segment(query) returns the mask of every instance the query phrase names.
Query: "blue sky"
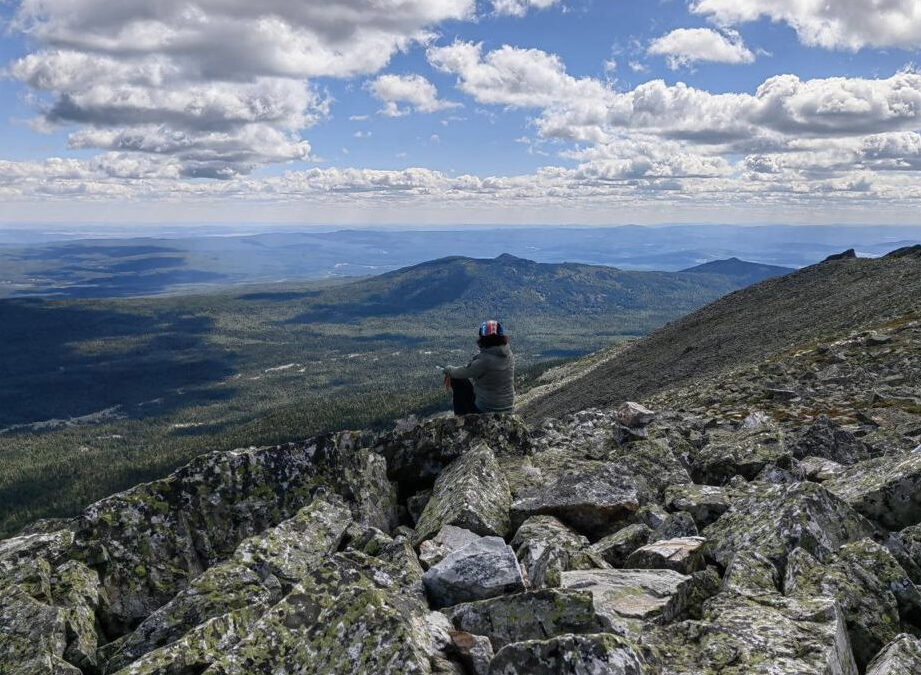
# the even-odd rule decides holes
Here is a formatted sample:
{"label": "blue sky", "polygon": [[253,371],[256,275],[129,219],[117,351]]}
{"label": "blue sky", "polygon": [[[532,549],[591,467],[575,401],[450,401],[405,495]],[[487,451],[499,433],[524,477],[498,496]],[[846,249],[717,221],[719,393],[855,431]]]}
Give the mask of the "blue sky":
{"label": "blue sky", "polygon": [[201,0],[197,3],[123,1],[117,14],[102,0],[27,0],[0,5],[5,30],[0,46],[5,73],[0,86],[0,222],[261,220],[305,223],[702,222],[917,222],[921,157],[921,76],[915,66],[921,46],[921,0],[900,0],[883,13],[873,0],[839,0],[822,4],[804,0],[665,0],[658,2],[579,0],[349,0],[339,3],[279,0],[256,4]]}

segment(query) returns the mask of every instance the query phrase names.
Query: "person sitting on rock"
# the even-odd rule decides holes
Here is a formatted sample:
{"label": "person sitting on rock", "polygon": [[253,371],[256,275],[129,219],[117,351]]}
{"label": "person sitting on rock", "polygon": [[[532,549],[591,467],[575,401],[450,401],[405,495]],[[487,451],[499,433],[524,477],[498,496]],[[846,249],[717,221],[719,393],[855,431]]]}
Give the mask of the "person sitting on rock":
{"label": "person sitting on rock", "polygon": [[514,378],[514,357],[509,346],[509,341],[500,322],[493,320],[486,320],[480,326],[478,344],[480,350],[466,367],[447,367],[443,369],[445,386],[453,391],[453,406],[455,415],[462,415],[498,412],[509,412],[513,410],[515,397]]}

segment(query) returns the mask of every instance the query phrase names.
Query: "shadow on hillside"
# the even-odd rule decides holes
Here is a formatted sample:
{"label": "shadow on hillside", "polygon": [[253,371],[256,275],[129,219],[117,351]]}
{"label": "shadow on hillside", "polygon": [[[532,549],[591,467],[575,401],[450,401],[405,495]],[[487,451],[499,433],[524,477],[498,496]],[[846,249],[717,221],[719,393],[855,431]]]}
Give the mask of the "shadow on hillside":
{"label": "shadow on hillside", "polygon": [[210,386],[234,373],[235,355],[216,349],[205,338],[212,330],[211,318],[173,312],[145,315],[30,300],[0,302],[0,428],[46,420],[85,416],[117,405],[130,417],[152,412],[159,415],[182,407],[232,396],[233,392],[224,388],[216,391],[208,390]]}

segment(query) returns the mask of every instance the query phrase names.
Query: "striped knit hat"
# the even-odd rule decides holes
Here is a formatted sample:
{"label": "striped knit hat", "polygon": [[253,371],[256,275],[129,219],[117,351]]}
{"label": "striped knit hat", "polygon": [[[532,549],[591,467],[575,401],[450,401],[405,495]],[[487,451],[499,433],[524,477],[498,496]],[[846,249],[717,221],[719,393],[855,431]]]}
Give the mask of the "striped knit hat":
{"label": "striped knit hat", "polygon": [[502,326],[498,321],[492,320],[487,320],[482,323],[479,330],[479,337],[485,337],[493,335],[502,336],[504,335],[504,330]]}

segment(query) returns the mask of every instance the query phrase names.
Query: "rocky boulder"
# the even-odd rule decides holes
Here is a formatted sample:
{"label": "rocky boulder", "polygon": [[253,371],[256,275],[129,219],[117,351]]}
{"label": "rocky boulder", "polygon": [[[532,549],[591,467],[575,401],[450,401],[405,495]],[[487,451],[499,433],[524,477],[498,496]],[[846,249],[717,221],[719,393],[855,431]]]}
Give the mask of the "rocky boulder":
{"label": "rocky boulder", "polygon": [[530,495],[513,502],[511,512],[513,526],[518,526],[528,518],[537,515],[552,515],[589,537],[596,539],[617,529],[617,524],[639,508],[641,500],[634,477],[621,467],[611,463],[598,462],[583,469],[562,475],[548,484],[537,489]]}
{"label": "rocky boulder", "polygon": [[748,675],[857,675],[858,671],[852,656],[843,617],[834,602],[826,598],[799,600],[770,594],[754,597],[743,596],[725,591],[706,601],[701,620],[690,620],[660,628],[643,636],[643,642],[654,655],[654,659],[662,675],[708,674],[712,673]]}
{"label": "rocky boulder", "polygon": [[671,511],[681,511],[689,513],[699,528],[703,528],[713,522],[728,510],[731,502],[725,490],[716,486],[689,484],[673,484],[664,491],[664,505]]}
{"label": "rocky boulder", "polygon": [[398,481],[404,491],[410,493],[431,485],[444,468],[471,449],[481,443],[487,444],[497,456],[517,456],[529,454],[531,450],[530,431],[519,417],[508,414],[485,414],[439,418],[405,429],[396,430],[379,438],[374,446],[374,451],[380,454],[387,460],[388,474],[391,479]]}
{"label": "rocky boulder", "polygon": [[771,561],[778,569],[785,569],[788,554],[797,547],[802,547],[821,561],[829,558],[841,545],[871,536],[873,532],[872,526],[846,503],[818,484],[802,483],[760,486],[749,496],[736,500],[725,515],[704,530],[703,534],[708,540],[708,551],[720,565],[727,566],[738,551],[752,551]]}
{"label": "rocky boulder", "polygon": [[638,441],[625,446],[614,446],[610,456],[612,461],[627,468],[635,477],[638,484],[649,500],[661,500],[665,490],[670,486],[678,484],[691,484],[691,479],[686,469],[670,449],[668,441],[664,439]]}
{"label": "rocky boulder", "polygon": [[490,675],[643,675],[648,672],[639,653],[629,642],[617,636],[608,634],[592,635],[569,635],[543,641],[529,641],[508,645],[497,653],[489,671]]}
{"label": "rocky boulder", "polygon": [[792,452],[786,447],[782,431],[771,426],[760,426],[752,430],[744,430],[736,432],[713,432],[707,445],[692,459],[691,474],[696,482],[711,485],[725,485],[735,476],[741,476],[748,480],[752,480],[766,467],[772,464],[785,469],[791,466]]}
{"label": "rocky boulder", "polygon": [[531,516],[519,527],[511,543],[526,575],[531,588],[538,588],[559,586],[559,576],[562,571],[577,569],[588,569],[606,566],[605,562],[590,546],[587,538],[574,532],[554,516]]}
{"label": "rocky boulder", "polygon": [[635,636],[642,632],[645,623],[671,621],[681,615],[687,607],[689,594],[691,590],[691,578],[670,570],[595,570],[565,572],[562,576],[562,588],[590,592],[592,596],[595,612],[611,626],[611,631],[622,635]]}
{"label": "rocky boulder", "polygon": [[856,464],[833,480],[826,482],[825,486],[863,515],[891,530],[897,530],[921,523],[921,454],[911,453],[900,457],[885,456]]}
{"label": "rocky boulder", "polygon": [[478,535],[505,537],[510,529],[509,511],[511,504],[511,493],[503,473],[493,453],[487,445],[481,444],[462,455],[445,468],[436,481],[433,491],[416,525],[415,541],[417,545],[435,535],[447,524],[468,530]]}
{"label": "rocky boulder", "polygon": [[627,526],[610,535],[603,538],[594,544],[592,548],[603,560],[614,567],[623,567],[629,555],[649,542],[652,532],[649,527],[641,523],[636,523]]}
{"label": "rocky boulder", "polygon": [[787,446],[795,458],[818,457],[829,460],[842,465],[849,465],[868,458],[870,450],[859,439],[826,416],[820,416],[813,423],[795,430],[787,439]]}
{"label": "rocky boulder", "polygon": [[423,542],[419,548],[419,560],[423,567],[427,569],[437,564],[453,552],[479,539],[480,536],[462,528],[451,525],[445,525],[436,536]]}
{"label": "rocky boulder", "polygon": [[702,537],[685,537],[676,539],[661,540],[642,547],[633,552],[626,560],[626,567],[637,569],[670,569],[685,575],[702,570],[706,567],[704,556],[704,547],[706,540]]}
{"label": "rocky boulder", "polygon": [[448,607],[464,602],[470,602],[524,590],[524,581],[520,567],[514,552],[500,537],[484,537],[450,554],[443,560],[424,573],[423,582],[432,604],[438,607]]}
{"label": "rocky boulder", "polygon": [[596,614],[591,593],[584,591],[544,589],[470,603],[459,604],[444,611],[458,630],[488,637],[494,649],[498,650],[510,643],[547,638],[569,633],[591,633],[604,632],[607,623]]}
{"label": "rocky boulder", "polygon": [[615,418],[618,423],[624,426],[633,428],[640,427],[644,427],[652,423],[656,418],[656,413],[642,405],[638,403],[628,401],[621,405],[615,412]]}
{"label": "rocky boulder", "polygon": [[869,665],[866,671],[866,675],[900,675],[921,672],[921,641],[916,637],[906,634],[900,634],[879,653]]}

